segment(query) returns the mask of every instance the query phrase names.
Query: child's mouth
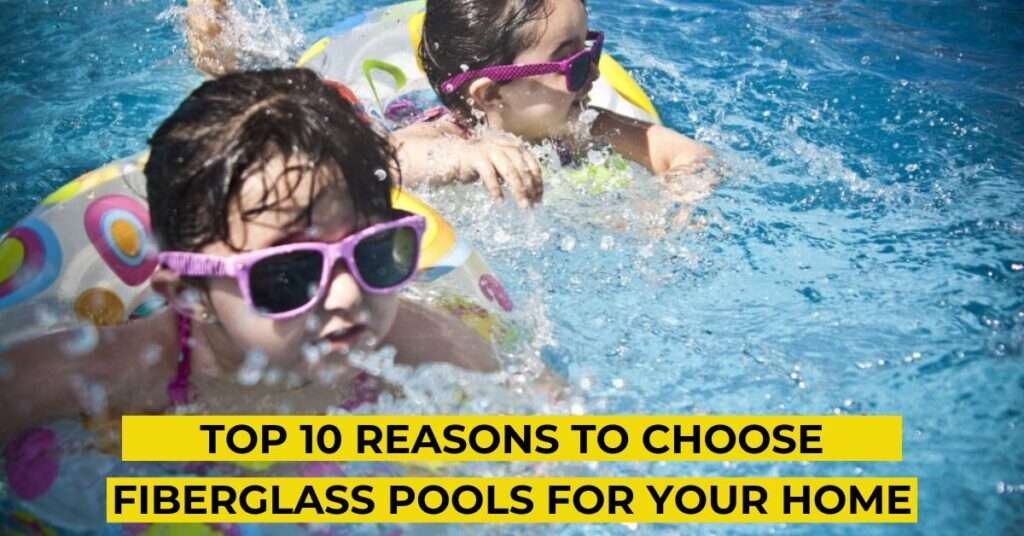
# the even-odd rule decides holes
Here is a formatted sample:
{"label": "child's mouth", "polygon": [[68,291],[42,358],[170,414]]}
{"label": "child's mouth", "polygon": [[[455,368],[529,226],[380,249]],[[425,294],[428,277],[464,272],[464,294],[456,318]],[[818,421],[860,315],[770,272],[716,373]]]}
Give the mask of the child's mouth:
{"label": "child's mouth", "polygon": [[327,333],[321,340],[326,344],[328,353],[336,353],[347,354],[363,337],[368,332],[366,326],[362,324],[356,324],[343,329],[335,330]]}

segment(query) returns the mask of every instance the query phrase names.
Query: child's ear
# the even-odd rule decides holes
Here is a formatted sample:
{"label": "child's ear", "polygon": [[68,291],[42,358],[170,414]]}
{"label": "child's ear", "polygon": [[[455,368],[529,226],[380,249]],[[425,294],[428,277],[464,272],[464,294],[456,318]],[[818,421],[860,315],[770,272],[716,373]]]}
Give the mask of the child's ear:
{"label": "child's ear", "polygon": [[150,279],[151,288],[165,299],[168,305],[178,313],[195,321],[206,323],[213,323],[216,319],[213,308],[209,303],[206,292],[183,279],[175,272],[161,267],[154,272]]}
{"label": "child's ear", "polygon": [[502,104],[502,98],[499,90],[501,85],[488,78],[479,78],[470,83],[467,93],[467,101],[471,108],[479,109],[485,112],[494,111],[501,108]]}

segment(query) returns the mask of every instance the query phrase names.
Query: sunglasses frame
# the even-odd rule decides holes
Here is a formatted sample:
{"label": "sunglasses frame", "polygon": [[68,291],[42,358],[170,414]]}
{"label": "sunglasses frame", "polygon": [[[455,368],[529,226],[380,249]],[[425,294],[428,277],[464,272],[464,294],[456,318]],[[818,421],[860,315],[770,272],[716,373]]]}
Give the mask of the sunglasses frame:
{"label": "sunglasses frame", "polygon": [[[235,278],[247,304],[261,315],[274,320],[283,320],[299,316],[308,311],[324,298],[338,259],[344,260],[347,270],[362,290],[371,294],[387,294],[395,291],[410,281],[416,275],[420,254],[422,237],[427,223],[423,216],[396,210],[395,212],[403,215],[394,220],[370,226],[333,243],[311,242],[287,244],[225,257],[188,252],[160,252],[157,257],[159,264],[181,276],[204,277],[230,277]],[[269,313],[254,304],[250,284],[250,271],[256,263],[271,257],[301,251],[318,252],[324,260],[316,293],[301,307],[277,313]],[[354,255],[355,248],[364,239],[383,232],[404,227],[411,228],[415,231],[417,245],[409,275],[394,285],[382,288],[373,287],[367,284],[359,270]]]}
{"label": "sunglasses frame", "polygon": [[[453,93],[470,81],[481,78],[488,78],[496,82],[509,81],[517,79],[546,74],[557,73],[564,75],[567,91],[576,92],[586,85],[586,79],[580,87],[572,89],[570,76],[572,64],[583,56],[590,56],[592,69],[598,65],[603,48],[604,36],[602,32],[592,31],[587,33],[587,41],[593,41],[592,45],[558,62],[554,62],[531,64],[517,64],[492,66],[460,73],[444,81],[440,87],[442,92],[446,94]],[[588,80],[592,71],[587,76]]]}

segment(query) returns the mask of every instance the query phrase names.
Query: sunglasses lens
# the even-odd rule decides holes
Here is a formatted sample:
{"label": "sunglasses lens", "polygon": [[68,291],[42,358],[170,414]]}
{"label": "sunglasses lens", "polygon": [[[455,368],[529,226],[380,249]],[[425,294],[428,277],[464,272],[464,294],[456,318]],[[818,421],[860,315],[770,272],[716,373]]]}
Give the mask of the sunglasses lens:
{"label": "sunglasses lens", "polygon": [[314,251],[298,251],[265,258],[253,264],[249,273],[250,292],[254,307],[271,314],[282,313],[300,308],[310,302],[315,296],[321,280],[324,262],[322,255]]}
{"label": "sunglasses lens", "polygon": [[589,55],[582,55],[571,63],[568,74],[569,88],[572,91],[578,91],[586,84],[591,74],[592,62]]}
{"label": "sunglasses lens", "polygon": [[400,227],[380,232],[362,239],[354,248],[354,259],[360,275],[366,284],[375,289],[384,289],[396,286],[408,279],[415,272],[419,246],[415,230],[410,227]]}

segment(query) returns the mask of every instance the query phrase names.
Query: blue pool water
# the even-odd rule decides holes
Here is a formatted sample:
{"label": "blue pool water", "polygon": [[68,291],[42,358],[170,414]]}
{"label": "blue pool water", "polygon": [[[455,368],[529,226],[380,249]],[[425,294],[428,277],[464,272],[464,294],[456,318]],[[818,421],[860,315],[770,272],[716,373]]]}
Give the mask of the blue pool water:
{"label": "blue pool water", "polygon": [[[670,233],[638,196],[565,197],[527,216],[512,207],[450,214],[485,254],[517,300],[534,311],[547,337],[540,354],[577,386],[573,404],[581,411],[604,413],[898,414],[904,417],[904,462],[887,464],[634,464],[556,468],[552,473],[646,475],[887,475],[920,477],[920,522],[914,526],[837,526],[687,527],[684,533],[905,534],[1013,534],[1024,530],[1024,293],[1024,5],[1018,1],[773,1],[589,0],[592,25],[607,32],[607,47],[648,90],[666,123],[713,146],[729,170],[721,187],[695,212],[693,230]],[[0,51],[0,227],[7,228],[50,191],[81,173],[143,148],[148,134],[200,80],[188,63],[174,21],[158,16],[169,7],[166,1],[74,1],[0,2],[5,32]],[[289,1],[290,27],[309,34],[382,1]],[[621,526],[568,527],[564,534],[632,532]],[[679,527],[640,526],[636,532],[679,534]]]}

